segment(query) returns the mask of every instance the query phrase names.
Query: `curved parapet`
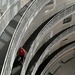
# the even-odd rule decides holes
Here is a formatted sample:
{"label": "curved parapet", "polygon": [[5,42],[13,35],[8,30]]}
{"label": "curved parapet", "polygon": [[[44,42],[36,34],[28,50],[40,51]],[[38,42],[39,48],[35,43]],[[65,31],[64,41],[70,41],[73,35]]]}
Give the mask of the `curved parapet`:
{"label": "curved parapet", "polygon": [[[41,0],[43,1],[37,0],[33,0],[29,7],[27,9],[24,13],[17,26],[14,33],[8,49],[5,59],[1,73],[1,75],[10,75],[12,70],[13,65],[16,57],[16,54],[18,50],[18,48],[23,46],[24,42],[26,42],[27,38],[29,38],[30,34],[33,33],[32,29],[29,27],[33,27],[36,31],[37,27],[35,29],[34,25],[31,24],[31,23],[36,20],[34,20],[37,15],[41,10],[43,7],[47,5],[47,3],[51,0]],[[63,8],[62,6],[60,7],[64,9],[60,9],[56,12],[59,12],[53,16],[50,21],[48,20],[49,21],[44,27],[39,30],[40,32],[41,33],[37,32],[40,34],[38,34],[33,42],[31,42],[31,46],[25,60],[24,61],[23,66],[21,71],[21,75],[25,75],[29,66],[30,63],[33,57],[35,57],[38,50],[43,44],[50,39],[51,39],[51,37],[47,39],[46,40],[45,42],[43,42],[45,39],[45,37],[49,37],[48,34],[52,32],[50,31],[53,30],[56,25],[57,27],[58,23],[59,23],[69,16],[72,15],[72,17],[75,13],[75,3],[71,3],[71,4]],[[74,26],[70,28],[65,31],[56,38],[55,36],[55,38],[45,50],[41,55],[40,54],[38,59],[36,60],[39,60],[35,63],[33,64],[35,64],[33,68],[33,71],[29,74],[33,75],[36,75],[36,73],[40,65],[46,57],[50,52],[51,51],[52,53],[56,51],[52,50],[53,49],[58,45],[58,43],[65,39],[65,38],[70,36],[74,34],[75,34],[75,26]],[[29,34],[29,28],[31,32],[32,31],[29,35],[28,32]],[[69,41],[73,41],[75,39],[73,38],[74,39],[70,38],[73,39]],[[65,0],[63,1],[64,3],[65,1]],[[63,5],[62,1],[61,3]],[[52,12],[54,10],[53,8]],[[74,23],[70,24],[73,25],[73,24]],[[61,10],[60,12],[58,11]],[[60,29],[59,32],[61,31]],[[58,33],[57,31],[56,33]],[[59,1],[60,3],[60,0]]]}
{"label": "curved parapet", "polygon": [[[48,62],[48,64],[46,65],[46,67],[43,69],[42,73],[40,75],[47,75],[49,72],[53,74],[59,66],[56,67],[56,69],[53,69],[53,67],[52,66],[54,66],[54,63],[57,63],[57,62],[60,63],[60,66],[63,63],[65,64],[66,61],[69,61],[70,59],[73,58],[75,53],[74,53],[74,49],[75,49],[75,42],[72,43],[68,45],[67,47],[65,47],[63,49],[61,49],[61,51],[52,60]],[[59,59],[57,57],[60,57],[62,54],[63,56],[61,57],[61,61],[60,58]],[[60,60],[59,62],[58,60]],[[64,61],[62,62],[62,61]],[[53,63],[53,62],[55,62]],[[64,54],[64,55],[63,55]],[[69,54],[69,55],[68,55]],[[68,55],[68,56],[67,55]],[[67,57],[66,56],[67,56]],[[60,62],[61,62],[61,63]],[[57,64],[56,65],[57,65]],[[61,68],[61,67],[60,68]]]}
{"label": "curved parapet", "polygon": [[[11,41],[5,60],[5,62],[4,62],[3,68],[1,73],[1,75],[10,75],[12,69],[13,64],[16,55],[17,49],[18,49],[20,42],[23,36],[23,33],[25,33],[26,32],[27,28],[30,25],[30,23],[33,20],[34,17],[37,15],[38,12],[44,7],[45,4],[47,4],[49,2],[49,0],[48,1],[45,1],[45,0],[40,1],[38,0],[38,1],[33,1],[33,2],[28,9],[24,14],[15,31],[14,35],[13,36],[12,40]],[[33,19],[30,21],[31,18]],[[22,23],[24,23],[22,24]],[[23,28],[25,28],[23,29]],[[24,30],[22,31],[22,30]],[[24,32],[22,33],[22,32]],[[38,6],[37,6],[38,5]],[[25,25],[26,24],[26,25]],[[20,25],[21,25],[21,26]],[[21,33],[21,34],[20,33]],[[20,40],[19,40],[20,39]],[[24,74],[24,73],[23,74]]]}
{"label": "curved parapet", "polygon": [[[16,29],[17,25],[24,12],[25,12],[28,7],[31,4],[32,1],[30,1],[17,13],[17,15],[11,20],[10,23],[7,25],[7,27],[4,29],[4,31],[3,31],[2,35],[0,36],[0,54],[2,54],[0,58],[1,60],[0,60],[1,62],[0,62],[0,72],[1,72],[1,68],[2,68],[3,62],[7,52],[8,47],[11,39],[11,40],[12,36],[13,35],[14,31]],[[3,53],[3,54],[2,53]]]}
{"label": "curved parapet", "polygon": [[[65,38],[71,36],[69,35],[75,34],[75,26],[74,26],[69,29],[65,31],[61,34],[54,40],[50,43],[50,44],[42,54],[36,64],[31,75],[35,75],[36,72],[38,68],[43,61],[46,57],[47,56],[50,54],[51,54],[55,51],[51,48],[55,46],[55,44],[56,44]],[[72,32],[71,33],[71,31],[72,31]]]}

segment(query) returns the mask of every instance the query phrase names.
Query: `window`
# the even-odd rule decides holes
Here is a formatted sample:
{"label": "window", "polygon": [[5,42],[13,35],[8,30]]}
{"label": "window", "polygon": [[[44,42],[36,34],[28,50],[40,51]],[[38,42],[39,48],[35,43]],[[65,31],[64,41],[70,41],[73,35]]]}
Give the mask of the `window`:
{"label": "window", "polygon": [[70,22],[71,22],[72,19],[72,15],[68,17],[63,20],[63,24]]}

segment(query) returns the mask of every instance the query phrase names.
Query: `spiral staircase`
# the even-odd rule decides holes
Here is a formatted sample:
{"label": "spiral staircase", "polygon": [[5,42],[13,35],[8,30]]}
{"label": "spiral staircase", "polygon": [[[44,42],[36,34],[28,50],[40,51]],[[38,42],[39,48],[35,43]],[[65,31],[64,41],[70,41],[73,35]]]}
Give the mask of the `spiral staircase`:
{"label": "spiral staircase", "polygon": [[[75,60],[75,0],[0,0],[0,71],[1,75],[74,75],[75,73],[75,64],[74,66]],[[17,52],[20,47],[23,47],[26,51],[25,59],[24,60],[22,65],[19,65],[17,67],[13,68],[13,64],[17,65],[17,64],[13,63],[15,62],[17,54]]]}

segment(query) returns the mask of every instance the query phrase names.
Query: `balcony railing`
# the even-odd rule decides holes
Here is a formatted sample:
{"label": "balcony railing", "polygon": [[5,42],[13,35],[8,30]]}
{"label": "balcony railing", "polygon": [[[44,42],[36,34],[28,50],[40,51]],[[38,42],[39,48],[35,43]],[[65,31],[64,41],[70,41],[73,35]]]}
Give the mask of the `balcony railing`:
{"label": "balcony railing", "polygon": [[[56,56],[48,63],[40,75],[45,75],[46,72],[47,74],[50,70],[52,65],[55,65],[52,63],[57,63],[55,62],[59,59],[56,57],[58,56],[60,57],[61,55],[59,56],[59,54],[58,52],[58,55]],[[68,52],[72,51],[75,47],[75,42],[65,48],[61,50],[64,52],[66,52],[64,51]],[[67,50],[69,51],[66,51]],[[61,51],[61,53],[62,53],[62,52]],[[51,65],[50,66],[50,64],[51,64]]]}
{"label": "balcony railing", "polygon": [[54,52],[55,51],[52,51],[53,46],[57,44],[57,43],[61,41],[61,38],[62,40],[65,36],[70,35],[73,33],[75,33],[75,25],[73,26],[67,30],[65,31],[61,34],[55,39],[50,43],[50,44],[45,50],[40,57],[38,61],[35,66],[31,75],[35,75],[36,72],[38,68],[43,61],[46,56],[48,56],[48,54],[50,54]]}
{"label": "balcony railing", "polygon": [[[51,0],[48,0],[46,1],[46,0],[33,0],[33,2],[31,3],[31,5],[28,7],[27,11],[26,10],[22,17],[13,35],[13,37],[10,44],[7,54],[6,54],[6,57],[4,62],[4,65],[3,65],[2,72],[1,72],[1,75],[10,75],[11,74],[12,66],[13,66],[13,63],[16,56],[16,54],[19,47],[19,45],[23,36],[23,33],[25,33],[27,29],[35,16],[38,14],[39,11]],[[22,72],[22,75],[24,75],[24,71],[25,71],[24,67],[23,67],[23,70],[22,70],[23,72]],[[25,28],[23,29],[23,28]],[[22,32],[24,32],[22,33]],[[24,30],[24,31],[23,31]]]}
{"label": "balcony railing", "polygon": [[[74,12],[75,14],[75,4],[73,4],[73,5],[65,9],[64,9],[51,19],[49,23],[44,27],[38,35],[36,39],[34,41],[29,51],[25,60],[24,66],[25,68],[23,69],[27,69],[27,67],[30,61],[33,57],[37,51],[37,49],[42,40],[47,34],[47,33],[51,31],[51,29],[55,26],[65,18],[73,14]],[[71,11],[70,12],[70,10],[71,10]],[[28,59],[29,59],[29,60],[28,61]]]}

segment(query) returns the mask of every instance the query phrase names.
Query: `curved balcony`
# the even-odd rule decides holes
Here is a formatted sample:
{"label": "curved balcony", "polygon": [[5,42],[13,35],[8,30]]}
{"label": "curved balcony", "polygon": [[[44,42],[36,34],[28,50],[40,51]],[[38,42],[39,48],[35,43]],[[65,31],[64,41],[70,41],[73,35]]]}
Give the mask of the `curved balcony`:
{"label": "curved balcony", "polygon": [[[54,66],[57,62],[60,63],[58,62],[63,61],[65,63],[69,60],[74,57],[75,52],[74,51],[75,47],[73,46],[75,46],[75,42],[74,42],[68,46],[60,51],[56,56],[54,56],[52,60],[48,62],[48,63],[42,72],[41,75],[47,75],[49,72],[53,74],[54,72],[61,64],[59,66],[58,65],[54,71],[54,69],[53,65]],[[67,55],[67,59],[66,57]],[[68,54],[69,54],[69,55],[68,56]],[[61,57],[61,58],[60,59],[60,57]],[[59,60],[60,60],[61,61],[59,61]]]}
{"label": "curved balcony", "polygon": [[[49,1],[42,0],[41,2],[40,1],[33,1],[32,6],[30,5],[30,7],[28,8],[28,10],[24,13],[23,17],[21,19],[15,31],[14,35],[13,36],[14,38],[12,38],[11,42],[12,42],[12,46],[10,42],[10,46],[8,50],[7,55],[6,55],[5,61],[3,66],[3,68],[1,73],[1,75],[10,75],[12,69],[13,63],[17,52],[17,47],[19,46],[19,44],[17,45],[18,42],[18,39],[20,39],[21,40],[22,37],[19,37],[19,36],[21,36],[21,35],[24,36],[22,35],[22,31],[26,22],[27,25],[25,27],[26,30],[28,26],[28,24],[30,24],[31,21],[30,21],[31,18],[33,18],[33,15],[34,15],[34,18],[37,14],[41,10],[45,4],[47,4]],[[21,25],[21,23],[24,23],[24,25]],[[16,48],[16,50],[12,48]],[[14,51],[16,51],[14,54]],[[37,4],[38,4],[38,7]],[[24,75],[24,72],[23,72]],[[35,9],[37,9],[35,10]],[[35,13],[35,12],[37,12]],[[23,22],[23,21],[25,21]],[[22,22],[20,23],[20,22]],[[17,33],[17,32],[19,32]],[[14,38],[16,38],[14,39]],[[40,9],[39,9],[40,8]],[[29,22],[29,23],[28,22]],[[21,25],[21,26],[20,25]],[[19,29],[20,28],[20,29]],[[21,34],[20,34],[21,33]],[[16,34],[16,35],[15,34]],[[15,35],[15,36],[14,36]],[[19,38],[18,37],[19,37]],[[18,38],[18,39],[17,38]],[[19,42],[20,42],[20,41]],[[17,42],[17,43],[16,43]],[[14,56],[13,56],[14,55]]]}
{"label": "curved balcony", "polygon": [[[37,53],[34,55],[29,64],[26,72],[26,75],[31,74],[31,72],[32,72],[35,65],[41,55],[49,44],[55,39],[59,36],[61,35],[59,34],[61,34],[65,31],[70,29],[68,28],[72,28],[74,26],[70,26],[68,27],[64,29],[63,29],[56,34],[46,42],[42,45],[40,49],[38,49]],[[56,48],[58,46],[57,44]],[[45,57],[44,61],[46,59]],[[55,47],[54,49],[56,49]],[[58,29],[59,29],[59,28],[58,27]],[[47,35],[47,37],[48,37],[48,36]]]}
{"label": "curved balcony", "polygon": [[[16,54],[16,53],[19,47],[22,46],[23,44],[21,43],[22,41],[21,41],[24,36],[24,34],[26,34],[26,32],[31,22],[31,23],[34,17],[37,15],[38,12],[43,8],[41,6],[43,5],[44,7],[45,3],[43,4],[44,1],[42,1],[42,3],[40,3],[40,4],[39,3],[40,1],[34,1],[32,4],[36,4],[35,8],[33,7],[34,5],[32,5],[33,8],[31,10],[29,6],[28,11],[26,11],[21,19],[15,31],[13,37],[11,41],[12,43],[10,43],[10,46],[9,46],[8,53],[7,53],[6,60],[5,60],[5,63],[4,66],[5,66],[3,70],[3,72],[2,75],[4,74],[6,74],[6,75],[10,75],[12,69],[12,67]],[[70,15],[70,13],[73,14],[75,12],[72,10],[70,13],[67,14],[65,14],[68,15],[66,17]],[[27,70],[23,67],[22,73],[24,74],[24,69]],[[37,4],[39,4],[39,6],[37,7]],[[73,9],[74,7],[70,9]],[[64,19],[65,17],[62,18]],[[36,8],[36,10],[34,10]],[[37,10],[38,8],[39,10]],[[7,70],[7,72],[5,72]],[[12,62],[9,62],[12,61]],[[39,11],[37,12],[37,11]],[[56,20],[54,19],[54,20]],[[19,38],[17,39],[17,38]],[[8,59],[10,59],[8,60]],[[9,66],[7,67],[7,66]],[[41,7],[41,8],[40,7]],[[40,8],[40,9],[39,9]],[[35,14],[34,14],[35,13]],[[27,15],[27,16],[26,15]],[[62,19],[61,19],[62,20]],[[24,29],[23,29],[24,28]],[[12,53],[13,53],[13,54]],[[12,54],[12,55],[11,54]],[[10,56],[10,57],[9,57]],[[4,71],[5,70],[5,71]],[[9,73],[8,73],[9,72]]]}
{"label": "curved balcony", "polygon": [[1,58],[0,63],[0,73],[3,65],[3,64],[7,51],[9,44],[15,29],[16,29],[18,23],[23,14],[26,10],[32,1],[29,1],[18,13],[10,22],[3,32],[1,36],[0,37],[0,56],[1,54],[0,60]]}
{"label": "curved balcony", "polygon": [[[67,30],[61,34],[54,40],[53,39],[53,43],[52,41],[51,43],[42,54],[36,64],[31,75],[35,75],[36,72],[41,63],[43,62],[44,58],[50,54],[52,54],[54,52],[52,48],[53,46],[54,48],[54,45],[61,41],[63,39],[67,36],[67,37],[71,35],[75,32],[75,26]],[[57,41],[57,39],[58,39],[58,40]]]}
{"label": "curved balcony", "polygon": [[[44,27],[43,30],[39,33],[40,36],[36,38],[36,40],[33,42],[33,44],[32,44],[31,49],[29,51],[26,58],[24,65],[26,71],[26,68],[28,65],[33,56],[35,55],[36,52],[38,52],[36,50],[38,48],[40,42],[41,42],[42,38],[44,38],[44,34],[46,36],[46,34],[48,33],[48,31],[50,31],[52,28],[53,27],[58,24],[61,21],[65,18],[74,13],[73,11],[75,6],[74,5],[71,6],[69,8],[65,9],[61,12],[55,16],[55,18],[52,19],[48,24],[48,25]],[[71,10],[71,9],[73,9]],[[61,14],[59,15],[59,14]],[[51,23],[49,24],[49,23]],[[48,29],[50,29],[48,30]],[[54,20],[54,21],[53,21]],[[40,37],[41,37],[41,38]],[[40,39],[39,38],[40,38]],[[38,42],[37,42],[38,41]],[[28,60],[29,59],[29,60]]]}

